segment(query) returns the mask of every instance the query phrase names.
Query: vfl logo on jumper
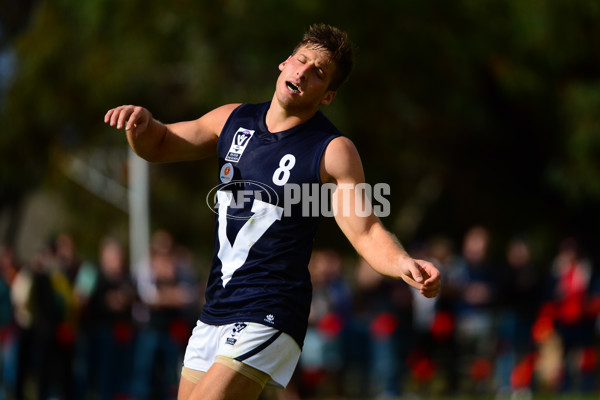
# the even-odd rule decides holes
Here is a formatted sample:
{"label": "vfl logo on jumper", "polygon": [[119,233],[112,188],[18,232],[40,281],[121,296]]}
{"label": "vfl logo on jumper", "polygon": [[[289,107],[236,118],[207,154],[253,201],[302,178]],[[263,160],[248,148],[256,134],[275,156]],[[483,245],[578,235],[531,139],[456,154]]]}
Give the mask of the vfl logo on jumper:
{"label": "vfl logo on jumper", "polygon": [[255,131],[254,130],[250,130],[240,127],[233,137],[233,141],[227,154],[224,161],[234,162],[238,162],[242,155],[245,150],[248,143]]}
{"label": "vfl logo on jumper", "polygon": [[247,327],[247,324],[240,322],[234,324],[234,326],[230,335],[226,340],[226,344],[233,345],[237,342],[237,339],[235,338],[241,331]]}

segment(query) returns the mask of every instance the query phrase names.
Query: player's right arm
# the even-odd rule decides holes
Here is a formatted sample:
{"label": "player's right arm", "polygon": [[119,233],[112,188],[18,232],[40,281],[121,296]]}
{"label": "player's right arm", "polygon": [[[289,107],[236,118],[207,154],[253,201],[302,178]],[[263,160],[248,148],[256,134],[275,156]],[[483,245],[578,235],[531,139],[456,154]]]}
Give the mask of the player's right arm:
{"label": "player's right arm", "polygon": [[230,114],[240,104],[228,104],[215,109],[195,120],[169,124],[165,124],[153,118],[151,113],[145,108],[131,105],[120,106],[109,110],[104,117],[104,122],[119,129],[125,129],[129,144],[136,154],[150,162],[165,162],[197,160],[216,154],[216,145],[220,134]]}
{"label": "player's right arm", "polygon": [[332,195],[333,207],[337,224],[353,246],[357,251],[373,269],[382,275],[397,279],[402,279],[408,284],[419,290],[422,295],[429,298],[434,297],[440,292],[440,272],[431,262],[413,259],[391,233],[385,229],[381,221],[373,211],[363,214],[356,211],[369,209],[364,191],[357,191],[358,186],[366,181],[360,157],[353,143],[345,137],[339,137],[332,140],[325,150],[321,163],[321,181],[335,184],[336,188]]}

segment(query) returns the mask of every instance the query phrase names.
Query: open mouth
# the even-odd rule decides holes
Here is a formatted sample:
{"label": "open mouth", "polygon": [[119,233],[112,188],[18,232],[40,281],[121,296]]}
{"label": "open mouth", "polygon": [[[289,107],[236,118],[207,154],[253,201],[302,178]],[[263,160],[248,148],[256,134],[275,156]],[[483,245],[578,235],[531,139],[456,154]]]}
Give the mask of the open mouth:
{"label": "open mouth", "polygon": [[294,93],[299,93],[301,92],[300,87],[293,83],[294,82],[287,81],[286,84],[288,89]]}

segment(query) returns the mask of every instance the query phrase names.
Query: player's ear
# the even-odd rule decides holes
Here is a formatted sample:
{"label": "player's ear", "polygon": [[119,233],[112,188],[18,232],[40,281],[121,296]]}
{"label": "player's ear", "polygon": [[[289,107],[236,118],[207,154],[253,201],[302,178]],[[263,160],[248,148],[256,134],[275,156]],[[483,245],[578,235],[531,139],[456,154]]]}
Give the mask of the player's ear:
{"label": "player's ear", "polygon": [[337,92],[333,90],[328,90],[322,99],[320,104],[324,105],[328,105],[332,102],[335,97],[337,93]]}
{"label": "player's ear", "polygon": [[279,70],[282,71],[283,71],[283,69],[291,57],[290,55],[285,61],[279,64]]}

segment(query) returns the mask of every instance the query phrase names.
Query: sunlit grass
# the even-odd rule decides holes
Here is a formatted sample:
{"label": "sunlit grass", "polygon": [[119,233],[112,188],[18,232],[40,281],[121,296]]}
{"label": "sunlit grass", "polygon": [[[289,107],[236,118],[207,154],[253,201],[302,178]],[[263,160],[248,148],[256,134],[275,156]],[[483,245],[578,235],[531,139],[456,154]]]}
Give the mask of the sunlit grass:
{"label": "sunlit grass", "polygon": [[[510,396],[504,397],[500,397],[493,395],[484,396],[480,395],[476,396],[432,396],[412,394],[408,394],[398,398],[397,400],[504,400],[515,399],[516,400],[572,400],[596,400],[600,399],[600,392],[587,395],[567,394],[561,395],[556,394],[552,395],[536,394],[529,398],[527,397],[515,397],[511,398]],[[325,396],[326,397],[304,398],[300,400],[378,400],[375,398],[338,397],[333,397]],[[269,393],[261,397],[260,400],[272,400],[280,398],[273,393]],[[396,400],[395,398],[391,398],[388,400]]]}
{"label": "sunlit grass", "polygon": [[[502,399],[495,396],[464,396],[442,397],[433,396],[435,397],[423,396],[409,395],[398,398],[398,400],[498,400]],[[534,395],[528,400],[596,400],[600,399],[600,392],[592,395]],[[378,400],[374,398],[334,398],[324,397],[326,398],[304,399],[302,400]],[[510,397],[506,397],[505,399],[510,399]],[[394,398],[389,400],[395,400]]]}

